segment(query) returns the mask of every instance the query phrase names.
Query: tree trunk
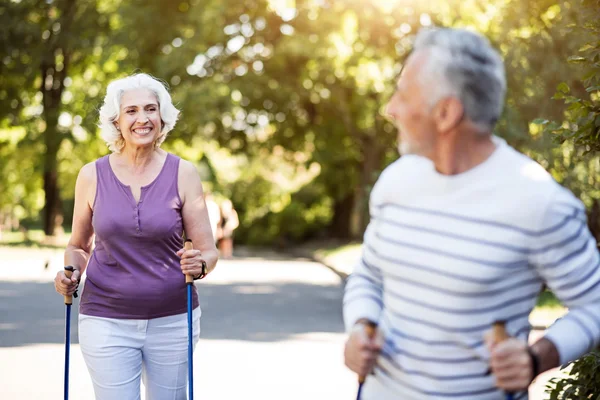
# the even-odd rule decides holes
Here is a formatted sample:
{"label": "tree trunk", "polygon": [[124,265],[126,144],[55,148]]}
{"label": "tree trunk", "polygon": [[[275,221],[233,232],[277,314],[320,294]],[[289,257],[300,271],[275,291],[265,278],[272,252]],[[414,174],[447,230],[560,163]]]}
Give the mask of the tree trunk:
{"label": "tree trunk", "polygon": [[342,199],[335,201],[333,208],[333,217],[329,227],[330,236],[334,238],[345,239],[351,238],[351,230],[352,212],[354,207],[355,193],[351,192]]}
{"label": "tree trunk", "polygon": [[[70,27],[75,18],[76,0],[67,0],[62,6],[59,17],[56,21],[60,27],[60,31],[51,36],[46,47],[47,51],[42,55],[41,70],[42,79],[41,90],[43,97],[43,113],[46,125],[43,135],[45,146],[43,177],[44,181],[45,203],[43,212],[44,218],[44,233],[48,236],[53,236],[58,228],[62,228],[63,214],[58,184],[57,158],[60,147],[65,136],[59,129],[58,122],[61,109],[61,100],[64,89],[64,81],[67,76],[71,53],[68,44],[68,38]],[[62,53],[62,62],[58,63],[56,58]]]}
{"label": "tree trunk", "polygon": [[352,215],[351,238],[360,239],[364,234],[370,220],[369,211],[369,197],[372,188],[377,179],[377,172],[381,166],[383,160],[384,152],[380,145],[379,146],[373,136],[365,136],[362,141],[362,160],[360,165],[360,169],[359,183],[355,190],[355,200]]}
{"label": "tree trunk", "polygon": [[[62,218],[62,210],[60,206],[60,196],[58,188],[57,156],[62,140],[60,133],[58,131],[58,114],[60,105],[51,100],[47,102],[45,100],[44,112],[46,123],[46,128],[44,134],[44,138],[46,150],[44,154],[44,168],[43,173],[45,200],[45,204],[43,212],[44,218],[44,233],[49,236],[54,235],[57,223]],[[46,91],[44,91],[44,97],[48,96]]]}
{"label": "tree trunk", "polygon": [[58,228],[60,228],[63,220],[63,214],[60,195],[58,185],[57,157],[64,136],[60,131],[58,127],[58,120],[60,113],[62,92],[64,88],[63,81],[66,75],[67,61],[66,54],[64,58],[63,69],[59,72],[55,71],[56,66],[53,61],[50,65],[42,64],[42,74],[43,80],[42,87],[44,111],[44,115],[46,126],[44,133],[44,141],[45,145],[43,179],[44,183],[45,203],[43,212],[44,218],[43,232],[48,236],[53,236]]}

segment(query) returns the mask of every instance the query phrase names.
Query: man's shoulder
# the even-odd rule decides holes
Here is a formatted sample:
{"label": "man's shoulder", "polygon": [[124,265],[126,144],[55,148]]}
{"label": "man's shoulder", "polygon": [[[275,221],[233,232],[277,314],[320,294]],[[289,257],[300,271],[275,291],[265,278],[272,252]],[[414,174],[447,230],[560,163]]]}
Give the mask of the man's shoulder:
{"label": "man's shoulder", "polygon": [[522,185],[535,190],[539,190],[544,188],[548,190],[556,190],[559,186],[550,173],[541,165],[536,161],[525,154],[507,145],[504,152],[504,161],[506,177],[515,184]]}
{"label": "man's shoulder", "polygon": [[410,154],[402,156],[385,168],[380,175],[379,180],[394,179],[402,178],[407,176],[411,176],[414,173],[427,168],[431,168],[431,161],[424,157]]}
{"label": "man's shoulder", "polygon": [[[581,202],[569,189],[559,184],[545,168],[533,159],[509,146],[506,156],[505,163],[508,169],[502,185],[498,185],[498,189],[503,189],[510,193],[509,196],[516,196],[524,208],[541,212],[548,209],[553,204],[570,204],[575,207],[582,207]],[[527,207],[528,203],[531,207]]]}
{"label": "man's shoulder", "polygon": [[424,179],[424,172],[431,168],[431,161],[423,157],[415,155],[404,155],[386,167],[379,176],[371,194],[371,199],[376,201],[381,201],[389,197],[394,198],[400,190],[404,193],[409,192]]}

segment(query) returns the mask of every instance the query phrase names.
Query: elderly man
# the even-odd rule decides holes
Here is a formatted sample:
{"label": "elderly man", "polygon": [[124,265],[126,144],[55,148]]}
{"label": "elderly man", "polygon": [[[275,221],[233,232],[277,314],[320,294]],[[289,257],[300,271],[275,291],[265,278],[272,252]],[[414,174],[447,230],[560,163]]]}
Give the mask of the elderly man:
{"label": "elderly man", "polygon": [[[501,58],[484,37],[465,30],[435,29],[420,32],[386,110],[398,126],[401,158],[384,171],[371,194],[371,221],[364,238],[363,253],[347,283],[344,301],[344,317],[349,335],[345,350],[346,365],[358,374],[368,374],[362,393],[363,400],[409,399],[500,400],[511,392],[515,399],[528,399],[527,388],[536,375],[580,356],[598,344],[600,337],[600,276],[598,249],[587,227],[584,205],[537,164],[509,146],[491,133],[501,114],[506,90],[505,74]],[[553,324],[536,344],[526,345],[530,329],[528,317],[545,282],[570,311],[566,316]],[[490,327],[497,320],[505,321],[509,339],[498,344],[489,338]],[[367,324],[377,324],[378,335],[371,340],[364,329]]]}

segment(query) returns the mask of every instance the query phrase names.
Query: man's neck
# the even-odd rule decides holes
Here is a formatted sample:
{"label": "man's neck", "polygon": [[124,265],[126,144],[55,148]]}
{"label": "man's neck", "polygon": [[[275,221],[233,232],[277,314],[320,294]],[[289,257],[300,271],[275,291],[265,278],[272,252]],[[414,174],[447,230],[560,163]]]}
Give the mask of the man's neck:
{"label": "man's neck", "polygon": [[472,132],[464,132],[438,142],[433,151],[431,157],[436,169],[440,174],[447,175],[455,175],[463,173],[477,166],[485,161],[489,158],[496,148],[496,144],[493,142],[491,134],[484,134]]}

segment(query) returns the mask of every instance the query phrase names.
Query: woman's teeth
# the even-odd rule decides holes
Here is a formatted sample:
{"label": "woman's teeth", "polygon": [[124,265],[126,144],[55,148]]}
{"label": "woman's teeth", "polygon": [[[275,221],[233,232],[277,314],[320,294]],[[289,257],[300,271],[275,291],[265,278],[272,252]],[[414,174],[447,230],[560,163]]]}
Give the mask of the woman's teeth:
{"label": "woman's teeth", "polygon": [[143,135],[147,134],[152,130],[149,128],[138,128],[133,130],[136,134]]}

